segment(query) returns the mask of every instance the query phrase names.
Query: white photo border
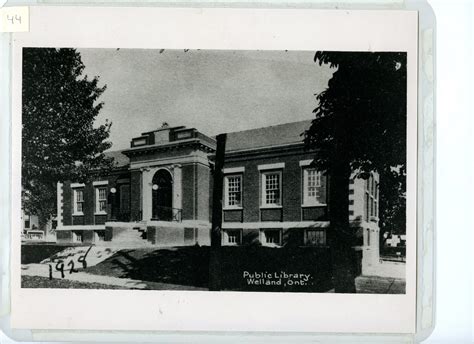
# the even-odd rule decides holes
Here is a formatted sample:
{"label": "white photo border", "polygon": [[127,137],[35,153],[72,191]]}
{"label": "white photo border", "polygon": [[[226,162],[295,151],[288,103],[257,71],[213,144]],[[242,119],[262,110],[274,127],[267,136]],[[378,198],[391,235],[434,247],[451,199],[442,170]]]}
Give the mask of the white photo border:
{"label": "white photo border", "polygon": [[[30,8],[30,32],[13,34],[12,77],[12,184],[11,327],[21,329],[49,329],[197,331],[250,331],[360,333],[414,333],[416,322],[416,265],[417,229],[416,218],[417,166],[418,12],[395,10],[339,10],[184,8],[39,6]],[[303,293],[159,291],[39,289],[21,289],[20,236],[16,234],[21,225],[21,72],[23,47],[115,48],[250,50],[407,51],[407,249],[406,294],[399,295],[335,294]]]}

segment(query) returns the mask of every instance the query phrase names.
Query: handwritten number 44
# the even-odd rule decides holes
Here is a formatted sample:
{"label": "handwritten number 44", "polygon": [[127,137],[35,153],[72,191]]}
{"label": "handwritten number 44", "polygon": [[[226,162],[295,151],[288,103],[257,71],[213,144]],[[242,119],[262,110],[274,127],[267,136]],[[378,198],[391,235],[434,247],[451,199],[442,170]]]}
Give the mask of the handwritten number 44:
{"label": "handwritten number 44", "polygon": [[10,21],[12,25],[16,23],[21,24],[22,20],[22,19],[21,15],[7,15],[7,21]]}

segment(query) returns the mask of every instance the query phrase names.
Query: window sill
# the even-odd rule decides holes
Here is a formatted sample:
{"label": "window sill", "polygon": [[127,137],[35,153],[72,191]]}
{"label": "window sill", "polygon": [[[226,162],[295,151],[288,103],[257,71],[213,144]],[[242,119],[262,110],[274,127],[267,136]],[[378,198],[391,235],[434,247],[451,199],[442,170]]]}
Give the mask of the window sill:
{"label": "window sill", "polygon": [[327,204],[320,203],[317,203],[313,204],[302,204],[301,207],[304,208],[319,207],[327,206]]}
{"label": "window sill", "polygon": [[94,215],[107,215],[107,212],[95,212]]}
{"label": "window sill", "polygon": [[259,209],[280,209],[284,208],[280,205],[264,205],[259,207],[261,208]]}
{"label": "window sill", "polygon": [[73,213],[72,216],[84,216],[84,213]]}
{"label": "window sill", "polygon": [[243,210],[243,207],[224,207],[223,209],[224,211],[229,210]]}
{"label": "window sill", "polygon": [[263,243],[262,246],[274,248],[278,248],[283,246],[281,244],[273,243]]}

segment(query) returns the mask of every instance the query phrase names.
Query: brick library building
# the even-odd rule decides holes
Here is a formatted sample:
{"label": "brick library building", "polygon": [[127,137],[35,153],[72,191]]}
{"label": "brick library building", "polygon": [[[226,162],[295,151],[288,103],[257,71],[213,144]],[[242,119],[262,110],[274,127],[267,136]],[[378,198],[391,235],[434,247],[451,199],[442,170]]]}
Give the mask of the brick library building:
{"label": "brick library building", "polygon": [[[213,169],[216,146],[215,139],[193,128],[163,126],[159,129],[144,133],[132,139],[128,149],[106,153],[114,159],[115,168],[107,177],[85,184],[68,181],[58,183],[57,241],[61,243],[91,243],[99,245],[138,245],[164,247],[168,246],[209,245],[212,207]],[[256,244],[278,248],[286,245],[315,246],[326,246],[327,232],[330,228],[327,203],[328,197],[327,176],[310,166],[315,153],[304,148],[301,134],[310,127],[312,121],[308,120],[231,133],[227,134],[224,169],[222,245],[243,245]],[[356,250],[362,255],[362,271],[379,262],[378,175],[374,174],[368,179],[354,179],[349,186],[349,210],[351,225],[355,228],[358,238]]]}

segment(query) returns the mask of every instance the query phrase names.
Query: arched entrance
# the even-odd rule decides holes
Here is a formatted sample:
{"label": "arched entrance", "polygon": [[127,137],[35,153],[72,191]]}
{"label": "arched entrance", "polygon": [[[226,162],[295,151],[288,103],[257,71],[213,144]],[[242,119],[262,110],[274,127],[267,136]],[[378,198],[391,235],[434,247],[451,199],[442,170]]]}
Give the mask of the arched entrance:
{"label": "arched entrance", "polygon": [[152,220],[172,221],[173,217],[172,199],[173,197],[173,182],[172,177],[169,171],[163,169],[159,169],[154,175],[152,181]]}

